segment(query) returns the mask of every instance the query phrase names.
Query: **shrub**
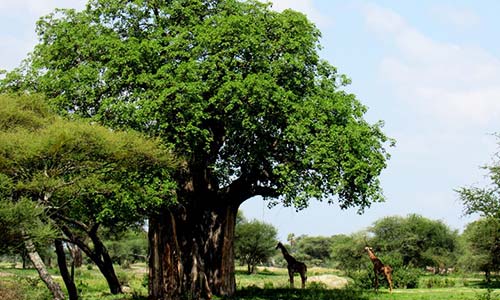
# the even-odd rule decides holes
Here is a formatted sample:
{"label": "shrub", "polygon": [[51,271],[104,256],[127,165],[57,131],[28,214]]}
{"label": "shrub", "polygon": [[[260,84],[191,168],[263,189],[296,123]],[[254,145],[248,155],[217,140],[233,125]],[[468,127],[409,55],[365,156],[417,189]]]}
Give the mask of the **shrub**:
{"label": "shrub", "polygon": [[311,282],[307,284],[307,287],[310,289],[327,289],[328,287],[325,283],[321,282],[313,281],[315,282]]}
{"label": "shrub", "polygon": [[129,286],[131,277],[129,273],[121,271],[120,271],[116,274],[118,278],[118,279],[121,284],[121,285],[128,286]]}
{"label": "shrub", "polygon": [[272,289],[274,286],[272,282],[265,282],[264,285],[264,289]]}
{"label": "shrub", "polygon": [[373,288],[373,271],[366,269],[360,269],[362,270],[351,271],[347,274],[353,281],[353,283],[354,287],[362,289],[368,289]]}
{"label": "shrub", "polygon": [[419,285],[419,287],[428,288],[437,288],[454,287],[456,283],[453,279],[447,277],[431,276],[430,277],[426,277],[422,279]]}
{"label": "shrub", "polygon": [[419,279],[422,275],[422,271],[420,269],[404,267],[402,268],[396,268],[393,272],[393,282],[395,288],[406,288],[408,289],[417,288],[419,284]]}

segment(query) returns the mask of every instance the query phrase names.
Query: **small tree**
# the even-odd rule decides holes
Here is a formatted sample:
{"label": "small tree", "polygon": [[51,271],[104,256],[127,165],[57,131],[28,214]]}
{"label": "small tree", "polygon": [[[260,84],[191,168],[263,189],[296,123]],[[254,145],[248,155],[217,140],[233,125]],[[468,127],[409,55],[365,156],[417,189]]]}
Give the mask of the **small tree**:
{"label": "small tree", "polygon": [[366,245],[366,232],[359,232],[349,235],[336,235],[331,238],[332,242],[331,257],[337,268],[344,270],[348,274],[362,269],[366,269],[366,261],[362,258],[367,255],[364,249]]}
{"label": "small tree", "polygon": [[324,265],[329,261],[331,252],[332,242],[331,237],[313,236],[300,236],[296,241],[296,253],[298,257],[304,257],[305,260],[314,265]]}
{"label": "small tree", "polygon": [[56,236],[56,231],[49,221],[43,209],[27,198],[20,198],[18,201],[14,202],[7,198],[8,190],[4,190],[9,186],[9,180],[0,173],[0,230],[2,233],[2,241],[0,244],[0,254],[5,253],[12,249],[24,248],[40,277],[52,294],[54,299],[59,300],[64,300],[64,295],[61,288],[48,272],[45,265],[38,252],[37,248],[48,245]]}
{"label": "small tree", "polygon": [[461,260],[463,267],[472,271],[481,271],[485,273],[485,277],[488,284],[491,280],[491,275],[492,273],[500,270],[500,225],[495,218],[484,218],[468,224],[462,236],[464,247],[464,253]]}
{"label": "small tree", "polygon": [[[157,140],[149,140],[134,132],[113,131],[98,125],[80,121],[68,121],[51,113],[44,99],[38,95],[24,96],[0,95],[0,174],[8,186],[2,190],[3,197],[15,203],[22,198],[29,199],[45,209],[51,220],[60,230],[60,237],[78,246],[97,266],[106,279],[112,293],[119,293],[121,288],[113,267],[111,258],[99,235],[99,229],[103,226],[122,228],[142,221],[145,215],[161,205],[167,205],[173,198],[174,185],[169,180],[170,169],[174,164],[174,159],[168,150],[161,146]],[[56,247],[59,255],[64,256],[60,242]],[[61,275],[68,273],[62,270]]]}
{"label": "small tree", "polygon": [[438,267],[444,267],[455,262],[454,252],[458,244],[458,233],[450,229],[447,225],[440,221],[428,219],[419,215],[413,214],[404,217],[386,217],[376,221],[370,229],[374,236],[371,242],[372,246],[381,249],[385,252],[393,253],[393,256],[401,259],[402,266],[409,266],[424,267],[428,265],[434,265]]}
{"label": "small tree", "polygon": [[264,223],[257,220],[253,220],[249,222],[243,222],[236,225],[235,234],[235,252],[236,258],[247,264],[249,274],[255,273],[255,268],[257,264],[267,262],[270,257],[275,253],[275,247],[277,243],[277,230],[270,224]]}
{"label": "small tree", "polygon": [[[459,188],[457,192],[464,206],[464,215],[479,214],[483,219],[470,224],[464,233],[466,244],[466,254],[469,249],[469,254],[475,266],[485,271],[487,281],[489,282],[491,272],[500,270],[500,152],[496,152],[494,161],[489,165],[483,167],[488,173],[490,181],[489,185],[485,187],[472,186]],[[497,139],[500,137],[497,133]]]}
{"label": "small tree", "polygon": [[110,255],[115,263],[116,262],[125,267],[128,263],[138,261],[146,262],[148,253],[148,241],[147,232],[143,228],[139,227],[140,228],[134,228],[124,231],[115,232],[109,231],[103,235],[105,240],[104,243],[109,250]]}

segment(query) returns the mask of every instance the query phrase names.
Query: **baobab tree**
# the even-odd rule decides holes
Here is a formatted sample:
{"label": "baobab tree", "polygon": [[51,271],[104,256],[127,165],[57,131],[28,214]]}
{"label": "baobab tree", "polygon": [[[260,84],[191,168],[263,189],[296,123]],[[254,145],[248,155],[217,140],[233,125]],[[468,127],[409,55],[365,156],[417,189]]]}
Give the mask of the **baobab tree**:
{"label": "baobab tree", "polygon": [[320,31],[303,14],[290,10],[275,12],[268,5],[254,1],[218,0],[139,1],[91,0],[84,11],[62,10],[41,19],[36,27],[40,42],[21,68],[5,76],[2,89],[19,90],[33,89],[45,93],[62,114],[74,114],[117,128],[132,128],[162,139],[183,161],[175,176],[177,203],[149,215],[150,265],[150,299],[172,299],[209,297],[213,294],[230,296],[235,292],[233,239],[237,209],[241,203],[256,196],[261,196],[271,205],[281,204],[301,209],[307,207],[311,199],[338,204],[341,208],[358,207],[360,211],[383,198],[378,178],[389,157],[386,149],[392,142],[382,131],[382,122],[371,124],[364,120],[366,109],[355,96],[342,89],[350,80],[329,63],[318,57]]}

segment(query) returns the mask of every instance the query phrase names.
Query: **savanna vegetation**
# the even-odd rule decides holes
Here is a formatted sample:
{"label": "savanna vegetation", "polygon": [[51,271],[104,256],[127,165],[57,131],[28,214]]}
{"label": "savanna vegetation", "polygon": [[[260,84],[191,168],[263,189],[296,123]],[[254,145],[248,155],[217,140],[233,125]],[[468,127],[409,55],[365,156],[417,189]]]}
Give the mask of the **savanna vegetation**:
{"label": "savanna vegetation", "polygon": [[[482,219],[469,225],[462,235],[442,223],[416,215],[385,217],[361,233],[323,237],[289,235],[286,247],[293,256],[309,265],[308,289],[288,289],[286,263],[276,249],[276,229],[271,225],[237,215],[240,204],[255,196],[262,196],[270,206],[279,204],[305,210],[311,201],[324,201],[345,208],[355,207],[361,213],[373,203],[384,200],[378,177],[389,160],[388,148],[395,144],[382,130],[383,122],[369,123],[364,118],[367,108],[344,88],[351,81],[318,55],[320,32],[304,15],[290,10],[277,12],[259,1],[217,0],[129,1],[113,0],[90,0],[83,11],[59,10],[40,19],[36,29],[40,42],[19,68],[5,74],[0,81],[0,218],[2,267],[0,272],[0,299],[197,299],[220,298],[253,299],[378,299],[432,297],[439,292],[441,299],[492,299],[499,269],[499,201],[500,173],[498,164],[486,167],[493,182],[490,187],[466,187],[456,190],[468,213],[481,213]],[[397,294],[371,293],[374,274],[364,248],[369,244],[385,263],[391,265]]]}
{"label": "savanna vegetation", "polygon": [[[270,225],[255,220],[238,223],[236,247],[249,244],[253,239],[256,248],[267,248],[270,254],[254,265],[252,273],[248,273],[247,258],[242,251],[238,256],[242,264],[237,264],[235,277],[237,285],[236,294],[230,299],[326,299],[461,299],[500,299],[500,293],[496,288],[500,286],[496,272],[492,271],[487,279],[482,265],[471,263],[466,245],[472,234],[467,231],[460,235],[446,227],[442,222],[430,220],[417,215],[411,215],[406,217],[391,217],[381,219],[365,230],[349,235],[336,235],[329,237],[289,236],[293,244],[285,243],[293,256],[299,257],[309,265],[307,286],[305,290],[289,288],[288,275],[280,252],[275,251],[275,229]],[[148,292],[147,243],[147,236],[144,230],[139,229],[117,234],[106,232],[103,236],[111,257],[116,260],[115,269],[124,293],[120,295],[113,295],[109,290],[105,279],[90,259],[84,256],[82,265],[74,269],[73,274],[78,290],[80,299],[147,299]],[[418,267],[418,260],[405,262],[403,253],[404,247],[395,247],[390,250],[382,243],[377,242],[381,225],[393,220],[417,227],[423,224],[441,224],[442,226],[421,227],[421,231],[432,236],[435,241],[428,243],[433,245],[440,244],[451,239],[456,246],[449,254],[453,259],[444,264],[440,255],[432,255],[444,251],[424,249],[418,259],[430,264]],[[51,295],[29,264],[23,268],[22,263],[22,253],[3,255],[0,267],[0,294],[6,299],[52,299]],[[381,280],[383,287],[377,292],[373,291],[373,276],[371,263],[363,249],[366,243],[371,244],[380,258],[393,266],[395,290],[390,295],[385,282]],[[49,272],[58,282],[62,282],[53,251],[47,249],[40,252]],[[256,224],[267,225],[259,229],[266,231],[259,236],[273,236],[272,243],[263,239],[255,239],[255,232],[240,230],[239,225]],[[321,256],[311,256],[307,250],[320,242],[326,245],[328,254]],[[429,228],[436,228],[435,233],[442,232],[444,227],[445,234],[440,235],[429,233]],[[391,232],[398,228],[389,226],[385,233]],[[72,257],[67,249],[68,261]],[[418,239],[425,239],[425,236],[415,238],[419,244]],[[468,227],[476,227],[476,221]],[[394,245],[399,245],[398,241],[394,241]]]}

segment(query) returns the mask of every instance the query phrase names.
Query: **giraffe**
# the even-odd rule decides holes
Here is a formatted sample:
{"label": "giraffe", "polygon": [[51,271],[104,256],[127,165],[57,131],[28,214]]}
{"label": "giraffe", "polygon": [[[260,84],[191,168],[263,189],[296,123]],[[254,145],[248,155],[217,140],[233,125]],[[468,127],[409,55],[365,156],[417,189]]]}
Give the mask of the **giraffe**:
{"label": "giraffe", "polygon": [[392,279],[392,268],[388,265],[384,265],[379,258],[377,258],[373,252],[372,248],[367,246],[365,249],[368,253],[369,257],[372,262],[374,267],[375,279],[375,290],[378,290],[378,278],[379,274],[382,274],[387,280],[389,284],[390,293],[392,293],[393,286]]}
{"label": "giraffe", "polygon": [[306,265],[302,262],[297,261],[295,258],[290,255],[284,246],[281,242],[279,242],[276,247],[276,249],[281,249],[281,251],[284,257],[287,262],[287,266],[289,277],[290,285],[292,289],[294,286],[294,275],[296,272],[300,274],[302,284],[302,288],[305,288],[305,284],[307,279],[306,273],[307,275],[307,269]]}

